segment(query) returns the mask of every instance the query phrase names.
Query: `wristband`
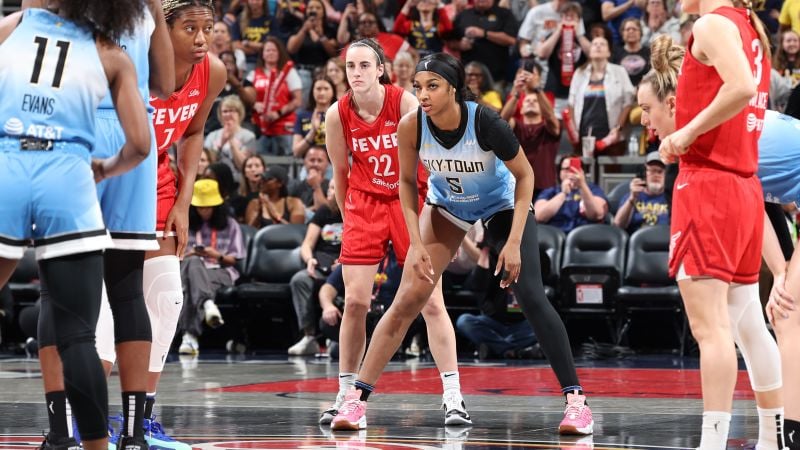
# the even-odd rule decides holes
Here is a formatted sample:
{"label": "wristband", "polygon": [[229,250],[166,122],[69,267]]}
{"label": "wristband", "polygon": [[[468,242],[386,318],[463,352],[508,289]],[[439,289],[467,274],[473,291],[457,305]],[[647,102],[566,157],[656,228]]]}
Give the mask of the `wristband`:
{"label": "wristband", "polygon": [[220,254],[217,259],[218,263],[221,264],[223,263],[224,259],[224,255]]}
{"label": "wristband", "polygon": [[484,32],[483,38],[486,39],[487,39],[488,31],[485,29],[483,30]]}

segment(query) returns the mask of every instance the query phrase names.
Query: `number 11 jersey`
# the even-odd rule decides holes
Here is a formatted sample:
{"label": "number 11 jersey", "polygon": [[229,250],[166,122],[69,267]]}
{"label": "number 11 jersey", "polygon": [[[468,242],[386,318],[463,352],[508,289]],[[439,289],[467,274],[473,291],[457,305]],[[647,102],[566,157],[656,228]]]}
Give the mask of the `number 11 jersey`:
{"label": "number 11 jersey", "polygon": [[32,9],[25,10],[18,26],[0,47],[0,88],[3,98],[0,108],[0,137],[33,138],[55,141],[74,142],[85,146],[91,151],[94,145],[94,113],[108,89],[108,81],[97,51],[95,40],[89,31],[43,9]]}

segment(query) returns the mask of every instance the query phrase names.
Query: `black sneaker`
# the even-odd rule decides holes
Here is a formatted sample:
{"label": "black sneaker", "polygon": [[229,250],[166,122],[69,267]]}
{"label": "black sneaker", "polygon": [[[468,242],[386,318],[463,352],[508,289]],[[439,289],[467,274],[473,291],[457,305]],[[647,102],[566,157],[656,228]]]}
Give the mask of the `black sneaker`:
{"label": "black sneaker", "polygon": [[117,450],[149,450],[149,446],[144,437],[122,436],[119,441],[117,445]]}
{"label": "black sneaker", "polygon": [[82,450],[80,445],[74,438],[70,437],[57,438],[52,436],[48,433],[40,446],[40,450]]}

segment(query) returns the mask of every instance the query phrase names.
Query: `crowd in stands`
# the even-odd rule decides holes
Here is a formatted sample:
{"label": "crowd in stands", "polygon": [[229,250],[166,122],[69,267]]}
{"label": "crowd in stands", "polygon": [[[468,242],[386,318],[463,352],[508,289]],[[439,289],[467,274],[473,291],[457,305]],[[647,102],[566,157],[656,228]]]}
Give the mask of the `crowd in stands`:
{"label": "crowd in stands", "polygon": [[[343,286],[334,282],[341,235],[341,217],[332,198],[332,179],[325,144],[325,112],[348,88],[343,57],[348,44],[366,36],[378,40],[391,63],[387,69],[394,83],[409,91],[417,59],[440,50],[457,56],[465,63],[467,86],[480,104],[499,113],[511,125],[535,173],[534,203],[537,221],[568,232],[581,225],[606,222],[632,233],[643,226],[669,223],[669,208],[664,185],[664,163],[649,155],[618,204],[609,205],[608,195],[587,179],[586,162],[570,154],[580,153],[581,137],[595,137],[595,155],[622,155],[629,149],[630,135],[642,133],[640,154],[657,147],[657,137],[640,128],[635,99],[637,84],[650,69],[650,42],[663,33],[685,46],[695,17],[684,14],[675,0],[453,0],[445,4],[434,0],[218,0],[214,27],[209,39],[209,52],[222,60],[228,70],[227,84],[216,101],[205,128],[206,136],[191,214],[191,241],[182,264],[186,299],[180,330],[184,335],[182,351],[195,352],[203,322],[216,327],[224,322],[208,290],[234,283],[239,275],[234,266],[219,267],[217,249],[225,247],[224,255],[244,255],[240,223],[257,229],[274,224],[308,224],[301,252],[306,268],[291,279],[292,295],[302,339],[288,350],[292,355],[318,352],[315,336],[341,319],[332,292],[321,287],[327,282],[339,294]],[[800,117],[800,0],[754,2],[774,41],[771,107]],[[509,296],[504,292],[487,294],[480,307],[483,316],[494,319],[491,327],[519,337],[520,331],[507,328],[520,322],[499,313]],[[535,341],[532,331],[513,346],[485,345],[483,354],[528,354]],[[474,329],[485,319],[463,318],[457,328],[469,338],[482,334]],[[486,270],[491,255],[477,254],[467,272]],[[302,159],[299,171],[278,156]]]}

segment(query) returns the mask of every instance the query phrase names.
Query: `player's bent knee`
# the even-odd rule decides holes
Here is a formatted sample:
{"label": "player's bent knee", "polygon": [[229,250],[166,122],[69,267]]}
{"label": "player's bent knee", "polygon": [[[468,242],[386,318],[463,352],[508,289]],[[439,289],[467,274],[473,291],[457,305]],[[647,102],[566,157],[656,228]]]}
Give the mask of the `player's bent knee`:
{"label": "player's bent knee", "polygon": [[144,268],[144,291],[145,301],[152,328],[152,344],[150,358],[150,372],[160,372],[163,368],[164,363],[174,336],[183,305],[183,295],[180,274],[180,264],[177,257],[169,255],[156,257],[145,261]]}

